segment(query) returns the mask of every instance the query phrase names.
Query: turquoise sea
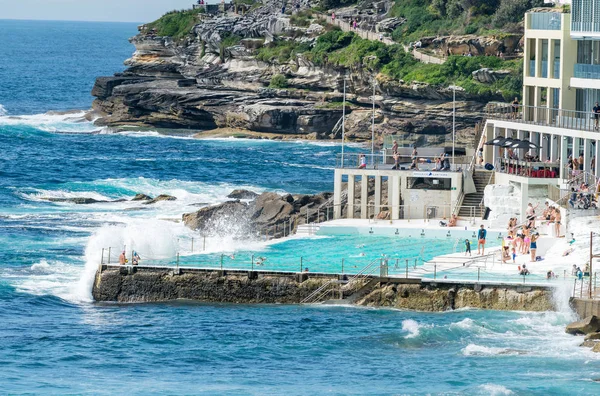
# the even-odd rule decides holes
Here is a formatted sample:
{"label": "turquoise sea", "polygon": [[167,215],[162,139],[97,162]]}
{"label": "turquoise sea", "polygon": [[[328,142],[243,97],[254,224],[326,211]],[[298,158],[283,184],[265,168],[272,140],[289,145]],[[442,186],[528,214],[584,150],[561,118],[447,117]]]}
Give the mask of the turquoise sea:
{"label": "turquoise sea", "polygon": [[[0,273],[0,394],[232,394],[267,395],[364,394],[529,395],[600,394],[600,357],[579,346],[583,339],[566,335],[563,326],[574,318],[570,311],[535,313],[468,310],[432,314],[383,309],[269,305],[219,305],[179,302],[160,304],[96,304],[90,300],[90,281],[104,248],[128,245],[153,258],[170,260],[180,251],[190,260],[203,257],[274,255],[296,267],[299,252],[316,271],[327,256],[337,265],[343,257],[333,247],[342,239],[346,245],[349,264],[385,253],[393,257],[412,257],[423,250],[412,241],[348,237],[287,241],[273,246],[254,240],[209,239],[206,253],[191,252],[191,238],[201,238],[172,220],[196,208],[195,203],[221,203],[234,187],[297,193],[314,193],[332,189],[334,157],[342,148],[330,143],[252,141],[227,139],[201,141],[183,137],[164,137],[153,131],[122,134],[87,134],[100,129],[78,119],[79,113],[47,113],[53,111],[90,109],[93,78],[123,70],[123,62],[134,51],[126,39],[137,32],[134,24],[10,21],[0,20]],[[87,197],[101,199],[132,198],[137,193],[174,195],[179,199],[143,209],[130,203],[79,205],[49,202],[43,198]],[[441,254],[453,244],[440,245]],[[430,247],[425,254],[438,254]]]}

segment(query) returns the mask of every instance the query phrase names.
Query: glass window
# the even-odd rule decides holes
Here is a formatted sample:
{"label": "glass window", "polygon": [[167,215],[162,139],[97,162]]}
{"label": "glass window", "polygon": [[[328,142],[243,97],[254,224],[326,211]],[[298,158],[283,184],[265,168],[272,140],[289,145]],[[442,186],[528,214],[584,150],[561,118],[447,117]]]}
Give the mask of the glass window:
{"label": "glass window", "polygon": [[412,177],[407,177],[407,188],[410,189],[438,190],[451,190],[451,178],[434,178]]}

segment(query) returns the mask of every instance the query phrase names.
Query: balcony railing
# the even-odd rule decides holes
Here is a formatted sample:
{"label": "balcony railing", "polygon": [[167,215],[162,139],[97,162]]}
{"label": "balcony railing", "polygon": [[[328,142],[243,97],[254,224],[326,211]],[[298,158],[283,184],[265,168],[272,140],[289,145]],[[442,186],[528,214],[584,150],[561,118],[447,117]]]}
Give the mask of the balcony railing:
{"label": "balcony railing", "polygon": [[578,78],[591,79],[600,79],[600,65],[582,64],[575,64],[574,77]]}
{"label": "balcony railing", "polygon": [[558,13],[530,13],[530,28],[537,30],[561,30],[561,15]]}
{"label": "balcony railing", "polygon": [[[336,158],[336,168],[355,169],[397,170],[418,171],[460,171],[466,168],[472,158],[463,156],[456,156],[454,160],[454,164],[451,156],[419,156],[413,161],[410,157],[404,156],[399,156],[397,162],[390,156],[384,157],[384,154],[361,154],[351,153],[342,155],[338,154]],[[441,160],[436,162],[437,158]]]}
{"label": "balcony railing", "polygon": [[560,162],[532,162],[523,160],[511,159],[500,159],[498,162],[498,166],[496,170],[503,173],[511,174],[523,177],[534,178],[559,178],[559,172]]}
{"label": "balcony railing", "polygon": [[598,131],[598,123],[592,112],[584,112],[544,107],[528,106],[519,105],[515,106],[509,103],[489,103],[486,107],[487,118],[512,121],[522,123],[585,131]]}

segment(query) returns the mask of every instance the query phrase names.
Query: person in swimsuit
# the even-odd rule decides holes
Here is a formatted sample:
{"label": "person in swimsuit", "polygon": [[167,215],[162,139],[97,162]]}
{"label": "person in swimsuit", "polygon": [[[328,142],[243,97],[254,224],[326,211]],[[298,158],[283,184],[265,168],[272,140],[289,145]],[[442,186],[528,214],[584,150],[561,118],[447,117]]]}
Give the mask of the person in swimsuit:
{"label": "person in swimsuit", "polygon": [[556,237],[560,237],[561,219],[561,215],[560,210],[559,208],[555,208],[554,212],[555,214],[554,218],[555,222],[555,231]]}
{"label": "person in swimsuit", "polygon": [[536,261],[536,257],[537,241],[538,237],[539,237],[537,233],[533,234],[532,233],[531,240],[530,248],[531,258],[530,262],[534,262]]}
{"label": "person in swimsuit", "polygon": [[484,254],[486,238],[487,231],[485,229],[483,224],[482,224],[478,232],[478,256],[480,253],[480,249],[482,255]]}
{"label": "person in swimsuit", "polygon": [[465,241],[465,257],[467,254],[468,253],[470,257],[471,255],[471,246],[470,241],[471,240],[467,239]]}
{"label": "person in swimsuit", "polygon": [[539,204],[534,207],[532,203],[528,203],[528,206],[526,210],[526,217],[528,221],[528,226],[531,227],[535,227],[535,210],[539,205]]}
{"label": "person in swimsuit", "polygon": [[526,226],[524,227],[523,236],[523,241],[521,249],[521,254],[528,254],[529,252],[531,240],[530,235],[530,227]]}

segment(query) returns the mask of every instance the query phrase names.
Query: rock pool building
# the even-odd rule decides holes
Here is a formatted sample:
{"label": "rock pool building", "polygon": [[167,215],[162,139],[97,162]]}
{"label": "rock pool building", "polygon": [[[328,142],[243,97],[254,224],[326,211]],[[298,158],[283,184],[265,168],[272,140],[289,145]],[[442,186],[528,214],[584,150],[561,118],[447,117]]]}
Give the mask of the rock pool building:
{"label": "rock pool building", "polygon": [[[519,185],[521,191],[522,217],[527,205],[530,189],[536,187],[549,188],[551,197],[556,200],[561,198],[560,188],[567,188],[566,182],[576,177],[595,182],[595,175],[600,174],[600,137],[598,121],[594,112],[595,103],[600,101],[600,0],[573,0],[570,12],[566,7],[529,10],[525,17],[523,96],[522,103],[516,104],[491,103],[488,107],[484,137],[479,144],[497,137],[527,140],[538,145],[539,149],[509,151],[498,146],[484,145],[484,159],[495,166],[496,182],[502,184],[514,183]],[[579,159],[581,169],[574,172],[569,165],[572,158]]]}
{"label": "rock pool building", "polygon": [[[381,160],[367,157],[367,166],[361,170],[359,157],[338,161],[335,174],[335,218],[383,218],[391,220],[417,218],[448,218],[453,214],[458,214],[460,218],[481,218],[485,211],[483,207],[483,190],[487,184],[514,185],[520,190],[521,219],[525,221],[525,211],[531,197],[544,196],[565,206],[569,186],[576,181],[589,183],[592,190],[596,188],[596,175],[600,175],[600,113],[597,119],[593,109],[600,100],[600,0],[573,0],[571,8],[563,6],[533,9],[525,14],[523,86],[522,100],[515,103],[490,103],[487,108],[485,123],[481,135],[476,136],[477,147],[483,148],[484,162],[493,166],[493,172],[476,167],[470,151],[462,163],[443,173],[436,173],[427,161],[440,153],[418,153],[425,161],[418,170],[405,166],[396,171],[389,164],[389,153],[384,152]],[[537,147],[513,149],[509,146],[485,145],[496,137],[516,139],[534,143]],[[573,157],[581,163],[581,169],[573,170],[569,163]],[[342,197],[342,184],[348,182],[348,197]]]}

